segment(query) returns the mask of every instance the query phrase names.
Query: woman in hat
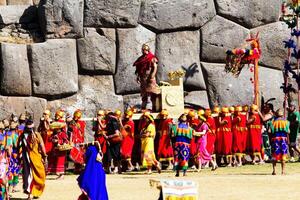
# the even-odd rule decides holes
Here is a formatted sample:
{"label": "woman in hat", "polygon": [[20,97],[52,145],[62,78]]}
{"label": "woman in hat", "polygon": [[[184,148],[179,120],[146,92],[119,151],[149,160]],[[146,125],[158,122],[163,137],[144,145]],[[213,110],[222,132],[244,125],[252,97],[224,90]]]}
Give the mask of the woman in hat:
{"label": "woman in hat", "polygon": [[191,141],[193,137],[193,130],[189,125],[187,121],[187,116],[186,114],[182,114],[178,120],[179,121],[177,125],[173,125],[171,130],[174,152],[174,167],[176,171],[176,175],[174,176],[178,177],[180,172],[178,171],[183,170],[183,176],[186,176],[186,172],[188,168],[188,162],[190,158],[190,147]]}
{"label": "woman in hat", "polygon": [[283,115],[283,111],[279,108],[276,112],[276,119],[272,121],[269,132],[271,133],[271,144],[272,150],[273,170],[272,175],[276,175],[276,165],[277,161],[280,161],[281,163],[282,174],[285,174],[285,163],[287,159],[288,149],[288,143],[289,125],[290,125],[289,121],[284,118]]}
{"label": "woman in hat", "polygon": [[146,167],[147,167],[147,173],[150,174],[152,173],[152,168],[153,164],[157,169],[159,174],[161,171],[160,163],[159,163],[156,159],[154,151],[154,140],[156,132],[156,131],[154,123],[154,119],[150,113],[146,112],[145,114],[144,112],[145,118],[145,126],[141,131],[140,135],[141,139],[141,149],[142,165]]}
{"label": "woman in hat", "polygon": [[212,160],[212,157],[208,152],[206,148],[207,142],[207,135],[209,128],[207,124],[206,123],[206,119],[204,116],[204,110],[200,110],[198,113],[198,117],[199,123],[195,128],[195,131],[193,135],[195,137],[196,147],[197,151],[196,160],[198,164],[198,172],[202,171],[201,170],[202,165],[204,165],[208,163],[210,163],[212,167],[212,170],[214,170],[218,167],[216,167],[216,163]]}
{"label": "woman in hat", "polygon": [[47,156],[44,145],[42,137],[39,133],[34,131],[34,125],[32,120],[28,118],[24,132],[20,137],[19,142],[21,150],[21,155],[18,155],[21,157],[23,165],[23,173],[22,171],[23,179],[23,189],[26,194],[28,194],[28,200],[32,200],[32,197],[37,198],[41,196],[43,192],[45,187],[45,183],[46,175],[44,166],[47,161]]}

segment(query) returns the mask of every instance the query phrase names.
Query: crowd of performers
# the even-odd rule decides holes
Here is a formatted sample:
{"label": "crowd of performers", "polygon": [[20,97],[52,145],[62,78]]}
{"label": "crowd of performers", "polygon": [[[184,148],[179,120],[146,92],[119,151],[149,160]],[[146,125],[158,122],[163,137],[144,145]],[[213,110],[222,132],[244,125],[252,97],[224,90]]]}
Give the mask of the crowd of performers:
{"label": "crowd of performers", "polygon": [[[291,103],[288,109],[288,115],[287,119],[283,117],[283,111],[279,109],[274,113],[272,104],[265,104],[261,112],[257,105],[245,106],[226,107],[201,110],[186,109],[184,113],[177,119],[170,118],[167,110],[160,111],[158,119],[154,119],[149,111],[144,111],[139,120],[133,121],[134,109],[127,110],[122,116],[120,109],[114,112],[101,110],[97,111],[97,117],[93,119],[93,128],[94,142],[98,144],[97,149],[94,145],[86,149],[83,144],[87,143],[86,121],[82,120],[82,114],[81,110],[76,110],[72,116],[66,115],[62,109],[56,112],[52,120],[50,110],[45,110],[38,127],[34,127],[33,119],[22,113],[19,118],[13,116],[10,120],[6,119],[0,122],[0,177],[2,189],[0,198],[7,199],[8,192],[14,192],[19,180],[19,175],[23,175],[23,189],[30,199],[41,195],[45,186],[45,179],[47,174],[56,174],[58,179],[62,179],[66,169],[67,157],[71,158],[74,164],[74,173],[84,173],[77,179],[82,190],[89,186],[88,179],[94,168],[101,168],[101,173],[96,174],[105,180],[104,168],[107,173],[120,173],[127,171],[140,170],[140,166],[147,169],[146,173],[151,174],[154,166],[160,174],[162,169],[174,169],[178,177],[181,169],[185,177],[188,167],[199,171],[207,166],[216,171],[218,166],[239,167],[246,163],[245,155],[249,155],[253,164],[262,164],[266,160],[273,161],[273,174],[276,174],[275,168],[277,160],[282,162],[282,173],[285,173],[284,166],[288,153],[290,154],[290,161],[295,161],[294,152],[300,153],[296,141],[299,130],[300,115],[295,106]],[[83,192],[81,200],[86,196]],[[95,163],[95,159],[101,161]]]}

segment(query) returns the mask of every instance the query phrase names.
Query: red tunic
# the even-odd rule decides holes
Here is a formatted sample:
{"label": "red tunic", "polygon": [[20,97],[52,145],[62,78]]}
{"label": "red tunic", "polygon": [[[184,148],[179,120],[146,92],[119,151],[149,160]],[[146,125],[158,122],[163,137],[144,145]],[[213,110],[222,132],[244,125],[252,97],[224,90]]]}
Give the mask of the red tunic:
{"label": "red tunic", "polygon": [[122,141],[121,146],[121,155],[123,159],[131,159],[132,155],[132,153],[134,142],[134,126],[134,121],[133,120],[129,120],[127,121],[123,121],[123,125],[126,132],[127,133]]}
{"label": "red tunic", "polygon": [[249,153],[254,154],[259,154],[261,153],[262,135],[261,130],[262,132],[262,124],[261,119],[258,113],[257,113],[250,115],[250,118],[254,118],[254,120],[252,124],[250,124],[249,129],[249,133],[248,137],[249,143],[248,141],[249,146],[248,147]]}
{"label": "red tunic", "polygon": [[212,117],[208,117],[206,123],[207,124],[209,128],[207,134],[207,143],[206,148],[210,155],[213,155],[215,153],[215,149],[216,133],[216,126],[215,119]]}
{"label": "red tunic", "polygon": [[232,132],[231,128],[232,124],[231,116],[229,115],[226,116],[221,118],[222,121],[226,121],[227,123],[219,126],[217,136],[217,140],[216,153],[220,155],[231,155],[232,153]]}
{"label": "red tunic", "polygon": [[169,130],[170,126],[173,122],[173,120],[171,119],[164,119],[166,120],[161,120],[160,125],[160,134],[158,152],[158,156],[160,160],[160,161],[173,160],[173,150],[171,140],[169,133]]}
{"label": "red tunic", "polygon": [[84,142],[84,138],[85,130],[86,123],[84,121],[78,120],[76,121],[72,121],[69,126],[71,127],[72,131],[71,141],[75,144],[82,143]]}
{"label": "red tunic", "polygon": [[95,132],[94,137],[95,141],[98,141],[100,143],[101,149],[104,155],[105,153],[106,155],[107,149],[107,142],[103,134],[106,134],[106,129],[105,131],[106,123],[107,123],[106,120],[101,120],[101,125],[97,120],[95,123],[92,130]]}
{"label": "red tunic", "polygon": [[[193,157],[197,156],[197,145],[195,139],[195,137],[192,137],[190,145],[190,149],[191,157]],[[193,119],[189,120],[189,125],[194,129],[196,128],[199,123],[199,120],[197,119]]]}
{"label": "red tunic", "polygon": [[[48,172],[53,173],[64,173],[65,167],[66,151],[59,151],[59,150],[55,148],[54,147],[50,153],[49,158]],[[67,129],[63,128],[59,130],[54,130],[52,135],[51,138],[52,141],[54,146],[61,145],[68,143],[69,143],[67,133],[66,135],[66,130]]]}
{"label": "red tunic", "polygon": [[51,139],[52,134],[52,130],[50,130],[49,124],[50,126],[50,121],[48,122],[44,122],[46,121],[42,120],[41,119],[40,124],[38,128],[38,132],[39,131],[42,137],[44,144],[47,155],[48,154],[52,151],[53,145],[53,143]]}
{"label": "red tunic", "polygon": [[247,123],[246,115],[242,113],[238,114],[235,118],[233,118],[232,124],[233,123],[232,127],[233,139],[233,148],[232,146],[233,153],[237,154],[240,153],[245,153],[246,147],[246,141],[247,131],[246,121]]}

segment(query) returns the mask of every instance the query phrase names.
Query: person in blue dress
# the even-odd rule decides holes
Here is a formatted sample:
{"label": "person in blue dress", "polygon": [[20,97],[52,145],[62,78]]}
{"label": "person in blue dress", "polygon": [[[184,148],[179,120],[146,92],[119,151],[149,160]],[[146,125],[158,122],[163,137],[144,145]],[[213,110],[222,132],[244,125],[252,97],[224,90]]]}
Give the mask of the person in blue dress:
{"label": "person in blue dress", "polygon": [[102,161],[102,157],[103,157],[100,146],[97,142],[95,142],[95,146],[93,142],[91,146],[88,146],[85,154],[86,164],[85,168],[77,180],[79,186],[83,193],[79,196],[78,200],[109,200],[108,195],[106,187],[106,176],[103,168]]}

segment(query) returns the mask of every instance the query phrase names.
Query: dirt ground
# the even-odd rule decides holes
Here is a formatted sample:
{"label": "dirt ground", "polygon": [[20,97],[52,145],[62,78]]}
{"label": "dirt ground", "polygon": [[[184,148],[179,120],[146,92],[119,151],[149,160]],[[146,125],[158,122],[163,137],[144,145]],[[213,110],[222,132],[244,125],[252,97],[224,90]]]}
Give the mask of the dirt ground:
{"label": "dirt ground", "polygon": [[[271,164],[267,164],[259,166],[244,166],[240,168],[219,168],[213,172],[208,169],[204,169],[199,173],[190,171],[185,179],[193,180],[199,183],[199,200],[260,200],[273,199],[271,200],[292,199],[299,199],[300,193],[300,163],[287,164],[287,175],[271,176]],[[160,175],[156,173],[150,175],[146,175],[142,173],[136,173],[117,175],[107,175],[107,187],[110,199],[111,200],[157,200],[159,192],[156,188],[151,188],[149,184],[149,179],[171,179],[175,178],[173,172],[165,172]],[[47,177],[46,188],[41,200],[76,200],[80,193],[76,180],[77,176],[73,175],[67,175],[64,180],[54,180],[54,176]],[[21,183],[17,188],[21,191],[12,194],[12,200],[20,200],[25,199],[26,195],[22,194],[21,189]],[[278,174],[280,174],[280,165],[278,165]]]}

